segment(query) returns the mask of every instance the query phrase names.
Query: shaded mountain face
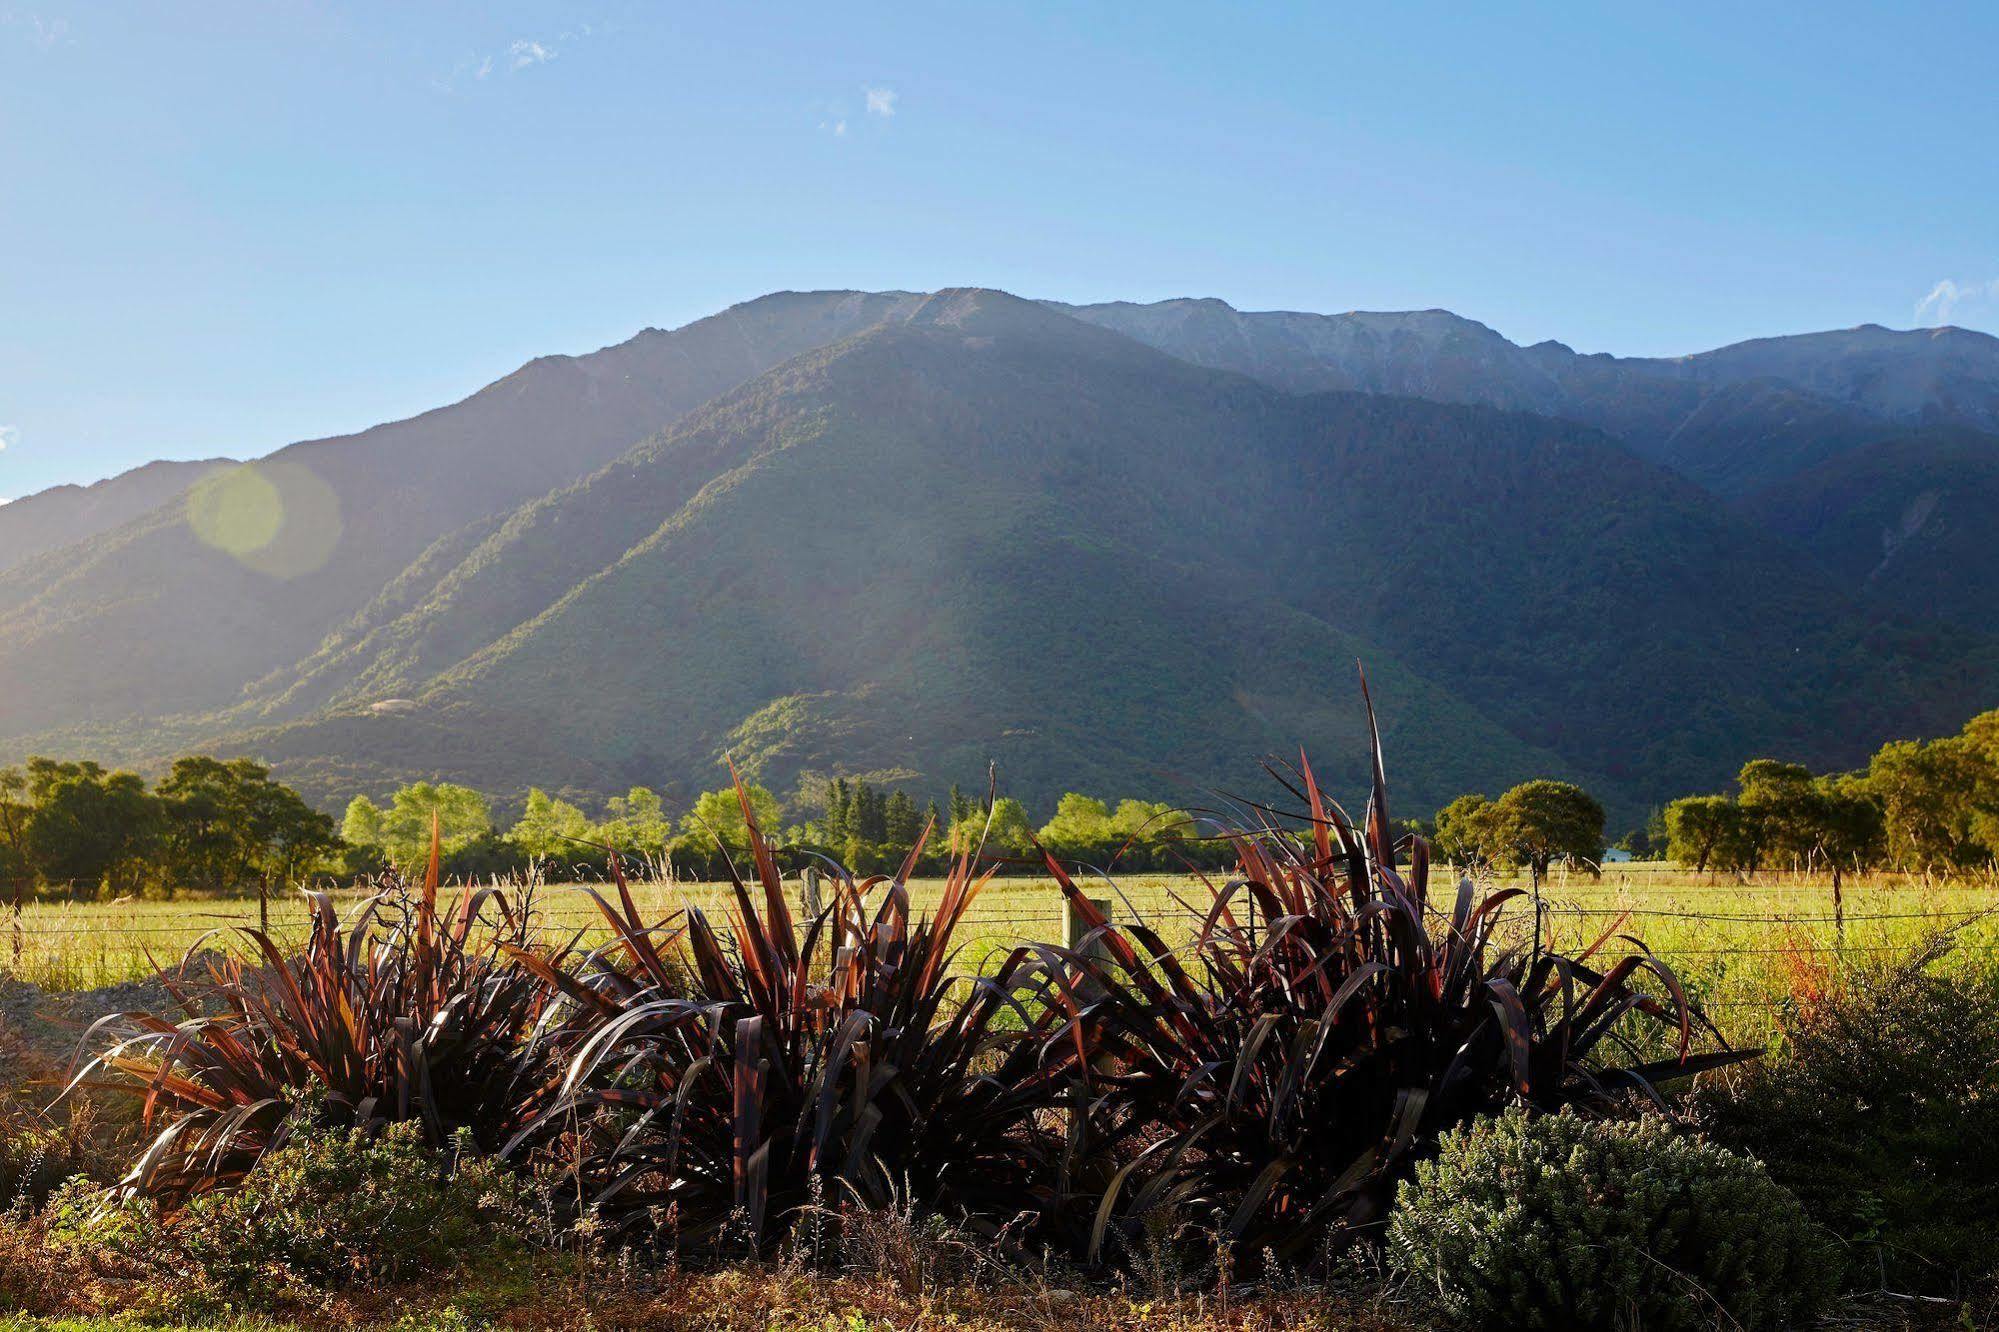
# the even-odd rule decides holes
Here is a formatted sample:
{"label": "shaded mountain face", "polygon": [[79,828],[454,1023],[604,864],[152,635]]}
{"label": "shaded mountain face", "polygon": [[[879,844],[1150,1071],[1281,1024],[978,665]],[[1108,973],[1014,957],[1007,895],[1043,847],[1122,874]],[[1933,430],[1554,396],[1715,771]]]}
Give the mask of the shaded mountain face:
{"label": "shaded mountain face", "polygon": [[230,460],[162,461],[147,464],[88,486],[61,485],[0,506],[0,573],[40,554],[82,541],[123,525],[179,497],[203,477],[221,467],[233,465]]}
{"label": "shaded mountain face", "polygon": [[1999,559],[1995,559],[1994,522],[1999,516],[1999,452],[1990,436],[1967,431],[1942,430],[1887,440],[1843,455],[1750,498],[1744,507],[1759,521],[1815,551],[1837,576],[1851,585],[1872,605],[1988,633],[1999,625]]}
{"label": "shaded mountain face", "polygon": [[1755,340],[1692,356],[1664,359],[1579,355],[1558,342],[1519,347],[1484,325],[1444,311],[1323,315],[1283,312],[1239,312],[1217,300],[1174,300],[1145,305],[1121,303],[1054,307],[1199,364],[1238,371],[1294,391],[1343,388],[1527,410],[1593,425],[1728,498],[1744,496],[1854,448],[1865,447],[1913,427],[1952,426],[1999,431],[1999,338],[1955,328],[1898,332],[1871,325],[1844,331]]}
{"label": "shaded mountain face", "polygon": [[[1755,752],[1826,764],[1856,762],[1884,737],[1953,728],[1999,693],[1991,643],[1978,634],[1907,623],[1913,596],[1859,592],[1850,562],[1874,492],[1836,467],[1952,434],[1964,452],[1963,506],[1977,512],[1982,433],[1875,416],[1819,387],[1729,368],[1579,357],[1552,343],[1526,349],[1446,312],[1383,316],[1240,315],[1215,301],[1063,310],[990,292],[782,294],[585,357],[540,360],[454,407],[226,472],[137,520],[0,574],[0,762],[37,748],[149,761],[192,748],[261,754],[324,801],[426,775],[470,780],[503,795],[534,783],[610,793],[638,781],[683,791],[715,783],[725,750],[782,790],[835,769],[970,784],[997,758],[1011,790],[1037,800],[1074,787],[1191,798],[1210,785],[1250,785],[1263,752],[1357,753],[1361,740],[1352,662],[1368,663],[1410,813],[1535,774],[1578,777],[1634,820],[1647,803],[1718,783]],[[1786,509],[1763,472],[1824,480],[1818,509]]]}
{"label": "shaded mountain face", "polygon": [[[1440,310],[1392,314],[1243,313],[1213,299],[1055,307],[1191,361],[1245,373],[1292,391],[1343,388],[1526,410],[1593,425],[1784,534],[1844,577],[1866,580],[1866,602],[1912,614],[1945,613],[1958,625],[1998,635],[1999,545],[1963,537],[1993,512],[1983,478],[1999,457],[1999,338],[1956,328],[1896,332],[1872,325],[1839,331],[1754,340],[1692,356],[1660,359],[1581,356],[1555,342],[1520,348],[1486,326]],[[1921,525],[1929,534],[1913,542],[1883,534]]]}

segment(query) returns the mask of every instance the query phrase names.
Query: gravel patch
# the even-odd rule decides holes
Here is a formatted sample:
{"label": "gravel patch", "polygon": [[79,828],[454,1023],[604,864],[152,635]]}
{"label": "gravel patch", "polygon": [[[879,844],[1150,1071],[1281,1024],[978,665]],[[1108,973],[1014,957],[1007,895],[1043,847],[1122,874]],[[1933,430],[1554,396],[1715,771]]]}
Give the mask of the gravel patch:
{"label": "gravel patch", "polygon": [[89,1025],[107,1014],[123,1011],[164,1011],[172,1004],[165,986],[155,977],[84,991],[45,990],[37,985],[0,974],[0,1088],[14,1086],[31,1079],[57,1075],[69,1065]]}

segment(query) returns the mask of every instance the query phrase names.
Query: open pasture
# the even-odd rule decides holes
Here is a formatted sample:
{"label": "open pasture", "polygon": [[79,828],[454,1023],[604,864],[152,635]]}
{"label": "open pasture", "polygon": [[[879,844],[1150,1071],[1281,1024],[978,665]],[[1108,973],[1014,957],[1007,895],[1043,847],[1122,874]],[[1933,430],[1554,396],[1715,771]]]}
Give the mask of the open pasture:
{"label": "open pasture", "polygon": [[[1733,1040],[1755,1040],[1768,1031],[1775,1006],[1822,983],[1836,968],[1892,957],[1927,935],[1948,931],[1956,938],[1957,965],[1999,965],[1999,882],[1989,878],[1943,881],[1887,874],[1844,883],[1837,905],[1827,876],[1769,873],[1742,882],[1734,876],[1700,875],[1663,863],[1608,865],[1600,878],[1557,868],[1541,889],[1543,936],[1573,948],[1613,931],[1605,951],[1628,949],[1616,936],[1637,938],[1667,962]],[[167,901],[33,903],[0,925],[0,973],[50,989],[87,990],[145,977],[157,964],[174,965],[190,948],[243,948],[240,928],[258,922],[256,901],[194,899]],[[1063,940],[1064,915],[1059,891],[1046,876],[996,877],[974,904],[963,930],[962,969],[988,968],[1022,942]],[[1141,875],[1096,878],[1091,894],[1111,901],[1114,920],[1143,920],[1175,947],[1186,941],[1198,919],[1189,908],[1210,902],[1208,888],[1191,876]],[[606,885],[542,884],[529,895],[535,917],[551,946],[576,940],[586,947],[605,935],[589,891],[610,891]],[[631,887],[646,917],[663,919],[689,904],[725,916],[732,897],[726,884],[642,882]],[[296,938],[305,920],[301,897],[287,896],[270,902],[271,932],[281,943]],[[1507,905],[1505,930],[1522,934],[1534,928],[1533,896],[1525,892]],[[919,911],[932,899],[943,881],[922,878],[911,885]],[[1507,879],[1490,886],[1529,887],[1524,880]],[[357,905],[358,892],[338,897]]]}

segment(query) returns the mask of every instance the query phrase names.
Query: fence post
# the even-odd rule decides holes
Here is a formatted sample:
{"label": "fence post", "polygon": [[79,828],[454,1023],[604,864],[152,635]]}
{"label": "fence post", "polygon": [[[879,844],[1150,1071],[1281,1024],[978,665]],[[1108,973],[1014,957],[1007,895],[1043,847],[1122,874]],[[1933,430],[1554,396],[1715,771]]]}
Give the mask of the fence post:
{"label": "fence post", "polygon": [[[1074,900],[1064,896],[1064,943],[1069,950],[1098,962],[1108,961],[1111,954],[1100,936],[1094,940],[1088,937],[1091,928]],[[1091,897],[1086,899],[1105,920],[1111,919],[1112,899]],[[1098,996],[1095,982],[1085,979],[1080,987],[1082,993],[1091,1000]]]}
{"label": "fence post", "polygon": [[1836,859],[1830,858],[1832,866],[1832,896],[1838,945],[1843,949],[1845,942],[1841,867]]}
{"label": "fence post", "polygon": [[801,902],[806,919],[815,919],[822,913],[821,874],[817,866],[807,866],[802,871]]}
{"label": "fence post", "polygon": [[[1064,897],[1064,942],[1066,947],[1073,951],[1083,950],[1090,927],[1073,899]],[[1108,898],[1089,898],[1090,905],[1107,920],[1111,917],[1112,901]],[[1090,943],[1090,956],[1109,956],[1100,939]]]}

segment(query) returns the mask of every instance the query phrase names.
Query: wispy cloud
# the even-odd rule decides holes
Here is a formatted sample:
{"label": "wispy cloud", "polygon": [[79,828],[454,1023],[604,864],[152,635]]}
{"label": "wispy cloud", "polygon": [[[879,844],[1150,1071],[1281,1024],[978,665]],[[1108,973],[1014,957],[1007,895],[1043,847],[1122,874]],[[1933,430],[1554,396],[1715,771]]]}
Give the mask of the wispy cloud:
{"label": "wispy cloud", "polygon": [[[0,452],[3,452],[18,439],[19,432],[17,426],[11,425],[0,425]],[[0,497],[0,505],[4,505],[12,502],[12,497]]]}
{"label": "wispy cloud", "polygon": [[554,60],[560,53],[555,46],[536,39],[515,39],[504,52],[485,55],[479,59],[473,75],[475,79],[484,80],[501,68],[510,73],[516,72]]}
{"label": "wispy cloud", "polygon": [[1933,326],[1952,323],[1962,315],[1982,320],[1999,315],[1999,279],[1981,282],[1962,282],[1948,278],[1939,281],[1915,306],[1914,316],[1917,324]]}
{"label": "wispy cloud", "polygon": [[896,113],[898,95],[894,90],[883,87],[870,87],[865,89],[866,113],[886,118],[893,117]]}
{"label": "wispy cloud", "polygon": [[608,25],[579,24],[550,37],[521,37],[510,42],[505,49],[474,56],[460,62],[450,76],[434,81],[440,91],[454,91],[460,80],[468,77],[475,81],[485,81],[497,74],[515,74],[556,60],[563,50],[587,39],[613,31]]}
{"label": "wispy cloud", "polygon": [[22,29],[29,45],[38,51],[46,53],[61,45],[73,45],[75,41],[71,34],[67,19],[45,17],[37,13],[10,10],[0,11],[0,26]]}
{"label": "wispy cloud", "polygon": [[514,41],[509,48],[510,67],[516,71],[553,60],[558,53],[555,49],[539,41],[524,39]]}

